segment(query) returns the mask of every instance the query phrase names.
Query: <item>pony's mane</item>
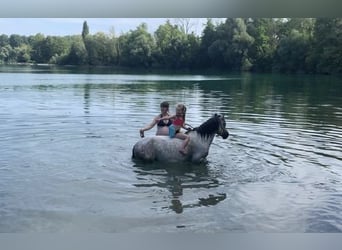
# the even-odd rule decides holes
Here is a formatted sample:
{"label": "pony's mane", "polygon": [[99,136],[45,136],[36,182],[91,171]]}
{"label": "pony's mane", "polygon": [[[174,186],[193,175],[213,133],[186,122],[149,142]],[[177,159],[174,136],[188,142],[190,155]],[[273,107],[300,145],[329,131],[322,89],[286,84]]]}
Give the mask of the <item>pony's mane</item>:
{"label": "pony's mane", "polygon": [[208,137],[216,133],[217,130],[219,126],[219,116],[215,114],[214,116],[210,118],[205,122],[198,127],[197,126],[194,130],[198,132],[196,133],[199,133],[201,137]]}

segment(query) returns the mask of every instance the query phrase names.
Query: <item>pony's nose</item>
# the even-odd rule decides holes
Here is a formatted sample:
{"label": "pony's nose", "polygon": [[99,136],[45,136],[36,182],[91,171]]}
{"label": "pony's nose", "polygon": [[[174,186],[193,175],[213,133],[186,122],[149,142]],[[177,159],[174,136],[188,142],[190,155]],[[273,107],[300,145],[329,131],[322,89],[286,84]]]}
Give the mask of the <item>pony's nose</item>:
{"label": "pony's nose", "polygon": [[225,139],[227,139],[229,135],[229,132],[228,131],[224,131],[223,135],[222,133],[222,138]]}

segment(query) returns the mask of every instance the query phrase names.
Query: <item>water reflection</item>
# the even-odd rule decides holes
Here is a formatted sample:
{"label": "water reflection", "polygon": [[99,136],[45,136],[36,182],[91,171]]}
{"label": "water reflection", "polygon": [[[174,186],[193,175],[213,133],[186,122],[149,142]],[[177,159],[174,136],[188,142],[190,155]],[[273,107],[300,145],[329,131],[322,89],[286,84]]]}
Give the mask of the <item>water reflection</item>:
{"label": "water reflection", "polygon": [[[174,211],[176,213],[182,213],[186,209],[204,206],[213,206],[226,199],[226,193],[220,193],[210,194],[205,197],[198,197],[193,201],[188,202],[183,196],[187,191],[191,191],[192,193],[196,193],[196,190],[205,190],[210,192],[211,189],[216,189],[221,185],[216,177],[211,175],[208,169],[208,165],[204,163],[200,165],[193,165],[189,163],[184,163],[180,165],[171,164],[167,165],[158,163],[149,164],[137,163],[134,166],[136,175],[139,183],[134,184],[135,187],[142,188],[147,188],[147,192],[151,192],[150,188],[154,188],[156,187],[164,189],[168,191],[170,195],[166,196],[164,201],[170,204],[167,206],[161,206],[160,208]],[[157,199],[153,203],[158,204]]]}
{"label": "water reflection", "polygon": [[[278,115],[278,118],[310,123],[314,122],[320,124],[331,124],[331,122],[339,126],[341,125],[341,109],[342,105],[340,97],[338,93],[341,91],[341,85],[337,81],[332,81],[331,78],[302,76],[297,77],[280,75],[256,75],[251,76],[247,74],[238,79],[228,81],[224,80],[215,82],[205,81],[199,83],[198,87],[201,91],[202,100],[217,100],[215,105],[227,112],[233,119],[239,119],[250,120],[249,114],[259,117],[261,121],[269,116]],[[203,108],[207,108],[210,103],[203,102]],[[258,121],[258,119],[253,119],[253,121]]]}
{"label": "water reflection", "polygon": [[192,77],[186,76],[162,76],[102,75],[78,75],[64,74],[62,70],[55,81],[46,82],[48,75],[39,74],[34,76],[35,78],[31,80],[33,74],[28,74],[25,81],[12,83],[10,78],[2,83],[3,88],[11,87],[15,89],[30,88],[40,91],[59,90],[72,88],[84,90],[85,109],[88,113],[91,99],[90,92],[94,92],[94,100],[100,101],[118,94],[126,95],[141,105],[151,104],[151,99],[147,100],[142,96],[153,93],[159,93],[163,95],[155,100],[159,102],[161,98],[173,100],[174,103],[181,102],[187,103],[190,107],[194,106],[203,111],[214,111],[229,114],[231,118],[249,120],[255,122],[261,122],[271,115],[275,115],[281,119],[286,119],[306,124],[314,122],[320,126],[331,124],[341,127],[342,105],[340,97],[341,87],[338,80],[333,77],[321,76],[297,76],[275,75],[254,75],[246,74],[231,76]]}
{"label": "water reflection", "polygon": [[90,107],[90,97],[91,85],[89,84],[84,84],[84,109],[85,115],[89,114],[90,110],[89,111]]}

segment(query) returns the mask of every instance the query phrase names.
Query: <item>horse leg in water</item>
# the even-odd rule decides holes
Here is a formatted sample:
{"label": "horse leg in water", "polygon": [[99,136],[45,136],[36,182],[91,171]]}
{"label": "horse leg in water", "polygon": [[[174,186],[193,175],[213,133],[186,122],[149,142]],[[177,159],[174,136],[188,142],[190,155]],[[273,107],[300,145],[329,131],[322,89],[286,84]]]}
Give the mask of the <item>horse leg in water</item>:
{"label": "horse leg in water", "polygon": [[208,154],[208,152],[204,152],[206,153],[194,153],[192,156],[191,161],[194,163],[199,163],[203,161],[206,157]]}

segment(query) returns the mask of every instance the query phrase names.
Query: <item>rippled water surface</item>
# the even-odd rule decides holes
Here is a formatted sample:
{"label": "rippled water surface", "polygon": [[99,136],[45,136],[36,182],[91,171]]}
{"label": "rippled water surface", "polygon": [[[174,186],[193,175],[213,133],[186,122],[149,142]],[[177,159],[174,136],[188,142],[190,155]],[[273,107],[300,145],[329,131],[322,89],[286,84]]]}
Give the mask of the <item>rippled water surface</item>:
{"label": "rippled water surface", "polygon": [[[239,75],[182,75],[130,74],[30,67],[2,67],[0,69],[0,232],[178,232],[182,231],[215,232],[342,232],[342,120],[341,79],[329,76]],[[187,163],[175,165],[151,164],[131,161],[131,148],[139,138],[138,129],[150,122],[159,111],[159,102],[168,100],[173,108],[178,103],[184,103],[188,106],[187,121],[196,127],[215,113],[225,113],[230,136],[226,141],[219,137],[214,139],[206,163],[199,165]],[[154,129],[145,133],[147,137],[156,133]]]}

